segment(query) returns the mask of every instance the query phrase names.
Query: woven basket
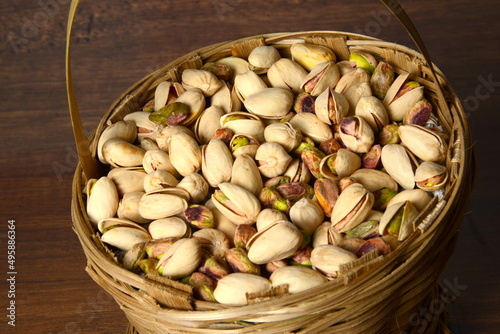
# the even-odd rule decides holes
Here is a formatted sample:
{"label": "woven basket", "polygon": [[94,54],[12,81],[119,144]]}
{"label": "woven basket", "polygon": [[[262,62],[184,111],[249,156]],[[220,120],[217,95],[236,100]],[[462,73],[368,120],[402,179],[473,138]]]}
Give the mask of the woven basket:
{"label": "woven basket", "polygon": [[[68,93],[73,125],[81,162],[75,171],[72,192],[72,213],[73,225],[87,258],[87,272],[98,284],[114,297],[131,323],[128,333],[336,333],[447,332],[446,312],[435,308],[446,292],[438,285],[438,278],[456,245],[460,223],[470,195],[474,173],[474,160],[469,129],[461,103],[445,77],[429,60],[425,50],[407,17],[403,17],[403,23],[408,29],[424,55],[404,46],[357,34],[332,31],[320,31],[270,34],[248,37],[205,47],[178,59],[135,83],[115,101],[88,140],[84,137],[73,92],[69,60],[69,42],[67,49]],[[164,80],[179,81],[182,70],[188,68],[199,68],[203,63],[232,55],[245,58],[255,46],[272,44],[284,55],[289,54],[289,46],[299,40],[325,45],[333,49],[339,61],[347,59],[352,50],[368,52],[391,64],[398,73],[405,71],[426,88],[427,99],[433,104],[440,122],[449,138],[446,162],[450,177],[444,198],[438,201],[435,197],[420,216],[418,228],[401,246],[388,255],[375,257],[363,265],[346,271],[339,278],[304,292],[272,298],[262,298],[247,306],[233,307],[193,299],[186,285],[170,282],[162,283],[141,277],[122,268],[112,252],[102,242],[88,220],[83,189],[86,179],[100,175],[95,157],[98,138],[107,124],[120,120],[127,114],[137,110],[152,98],[157,85]],[[68,28],[68,42],[74,15],[78,1],[73,1]],[[397,17],[406,16],[396,1],[383,1],[395,4]],[[432,310],[426,314],[418,313],[419,308]]]}

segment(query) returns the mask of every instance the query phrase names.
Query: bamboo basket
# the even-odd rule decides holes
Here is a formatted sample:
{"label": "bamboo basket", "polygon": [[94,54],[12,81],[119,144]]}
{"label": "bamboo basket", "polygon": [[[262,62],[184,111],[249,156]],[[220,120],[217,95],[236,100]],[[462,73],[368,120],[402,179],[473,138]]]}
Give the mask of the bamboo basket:
{"label": "bamboo basket", "polygon": [[[357,34],[333,31],[318,31],[268,34],[243,38],[205,47],[179,58],[135,83],[114,102],[87,141],[83,133],[72,85],[69,44],[73,19],[78,2],[73,0],[68,27],[67,66],[68,95],[73,128],[81,162],[75,171],[72,189],[72,217],[74,230],[78,236],[87,258],[86,270],[95,282],[112,295],[130,321],[128,333],[391,333],[406,331],[410,333],[447,333],[447,312],[442,310],[424,314],[416,312],[422,309],[431,310],[448,291],[439,285],[438,278],[456,245],[460,223],[470,196],[474,174],[474,158],[469,129],[463,108],[455,92],[441,71],[432,64],[418,34],[397,1],[383,1],[403,23],[422,53],[400,45]],[[272,297],[256,298],[246,306],[232,307],[193,299],[189,287],[169,280],[162,283],[141,277],[122,268],[115,256],[102,242],[87,217],[83,190],[87,179],[102,175],[96,158],[97,140],[107,124],[120,120],[127,114],[137,110],[152,98],[157,85],[164,80],[178,81],[183,68],[200,68],[202,63],[233,55],[245,58],[254,47],[261,45],[273,45],[284,55],[288,54],[290,45],[300,40],[333,48],[338,60],[346,60],[352,50],[368,52],[390,63],[397,72],[410,72],[413,78],[426,88],[427,97],[435,107],[436,113],[445,132],[449,137],[446,163],[450,176],[444,199],[434,198],[418,218],[418,228],[401,246],[388,255],[375,257],[355,268],[345,268],[339,278],[301,293]]]}

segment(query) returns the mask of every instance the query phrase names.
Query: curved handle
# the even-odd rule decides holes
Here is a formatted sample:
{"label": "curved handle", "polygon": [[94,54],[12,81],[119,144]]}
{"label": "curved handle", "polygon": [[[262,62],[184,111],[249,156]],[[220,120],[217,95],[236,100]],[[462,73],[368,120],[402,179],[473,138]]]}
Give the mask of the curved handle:
{"label": "curved handle", "polygon": [[[70,53],[71,32],[75,15],[79,0],[72,0],[69,13],[67,29],[66,46],[66,79],[69,108],[75,141],[78,153],[82,166],[83,171],[87,179],[99,177],[99,162],[91,156],[89,143],[84,133],[81,121],[76,98],[74,90],[71,72]],[[448,108],[445,102],[444,96],[433,65],[428,52],[419,34],[411,20],[400,4],[397,0],[381,0],[387,7],[398,19],[405,28],[412,39],[424,57],[430,70],[435,83],[439,99],[438,100],[442,110],[447,110]]]}

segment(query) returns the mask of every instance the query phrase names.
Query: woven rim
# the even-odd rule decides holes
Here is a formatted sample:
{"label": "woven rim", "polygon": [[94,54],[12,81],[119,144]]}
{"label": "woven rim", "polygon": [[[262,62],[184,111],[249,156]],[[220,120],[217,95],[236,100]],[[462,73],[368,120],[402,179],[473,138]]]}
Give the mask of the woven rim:
{"label": "woven rim", "polygon": [[[318,333],[390,332],[405,330],[418,307],[435,296],[438,277],[452,253],[456,243],[460,222],[468,202],[473,181],[474,165],[469,128],[460,102],[444,75],[436,68],[445,99],[440,99],[436,93],[437,86],[421,54],[404,46],[357,34],[332,31],[315,31],[294,33],[277,33],[249,37],[204,47],[180,58],[135,83],[114,102],[91,137],[91,150],[95,155],[98,137],[107,125],[122,119],[124,115],[135,111],[153,97],[156,86],[164,80],[178,81],[183,68],[200,68],[202,63],[233,55],[245,58],[253,48],[259,45],[273,45],[285,56],[291,44],[302,41],[326,45],[333,49],[339,60],[345,60],[353,50],[369,52],[393,65],[397,73],[411,72],[412,78],[424,86],[449,139],[449,149],[446,161],[450,176],[445,198],[427,208],[417,229],[398,249],[386,256],[378,258],[341,279],[329,282],[304,292],[268,300],[252,305],[233,307],[193,300],[184,296],[181,290],[150,281],[121,268],[117,260],[95,233],[87,217],[83,195],[84,181],[80,165],[76,170],[73,183],[72,214],[74,226],[88,260],[87,271],[92,278],[113,296],[136,329],[143,333],[187,333],[252,333],[258,330],[264,333],[279,333],[297,331],[301,333]],[[436,317],[429,328],[439,328],[440,317]],[[157,299],[170,307],[159,306]]]}

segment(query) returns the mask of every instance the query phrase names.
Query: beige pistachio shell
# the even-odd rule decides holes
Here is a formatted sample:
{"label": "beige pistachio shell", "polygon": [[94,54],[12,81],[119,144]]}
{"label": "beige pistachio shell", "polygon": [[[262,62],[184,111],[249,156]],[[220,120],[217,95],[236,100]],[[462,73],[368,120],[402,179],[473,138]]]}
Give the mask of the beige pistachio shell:
{"label": "beige pistachio shell", "polygon": [[220,258],[224,258],[225,253],[230,247],[230,243],[229,239],[224,232],[217,229],[211,228],[206,228],[197,231],[192,234],[192,237],[200,240],[201,245],[203,249],[207,251],[213,256]]}
{"label": "beige pistachio shell", "polygon": [[155,140],[157,136],[161,133],[165,126],[160,124],[157,124],[149,120],[149,112],[138,111],[125,115],[123,121],[132,121],[136,124],[137,132],[137,137],[141,142],[143,138],[147,138]]}
{"label": "beige pistachio shell", "polygon": [[154,110],[158,110],[168,104],[172,102],[182,94],[185,90],[181,83],[175,82],[166,81],[161,83],[157,86],[155,90],[154,101]]}
{"label": "beige pistachio shell", "polygon": [[311,199],[307,198],[303,198],[293,204],[293,205],[290,209],[289,215],[292,222],[301,230],[308,234],[313,234],[317,227],[323,222],[324,216],[323,210],[317,202]]}
{"label": "beige pistachio shell", "polygon": [[343,60],[345,61],[341,61],[337,62],[337,66],[338,66],[342,77],[344,77],[346,74],[355,70],[353,63],[347,60]]}
{"label": "beige pistachio shell", "polygon": [[235,245],[233,241],[236,229],[238,225],[235,224],[225,216],[221,212],[221,211],[216,208],[212,200],[210,198],[204,205],[211,210],[213,214],[214,220],[214,228],[224,233],[228,239],[231,245]]}
{"label": "beige pistachio shell", "polygon": [[139,204],[141,199],[145,192],[141,191],[131,192],[125,193],[119,202],[117,212],[117,216],[123,219],[127,219],[140,224],[145,224],[151,221],[142,217],[139,213]]}
{"label": "beige pistachio shell", "polygon": [[257,218],[256,225],[257,231],[260,231],[264,229],[271,224],[277,221],[282,220],[287,220],[287,219],[286,215],[282,212],[275,209],[267,208],[260,212]]}
{"label": "beige pistachio shell", "polygon": [[375,138],[374,133],[369,124],[362,118],[358,116],[351,117],[347,117],[342,120],[340,124],[340,138],[345,146],[352,151],[358,153],[366,153],[370,150],[373,145]]}
{"label": "beige pistachio shell", "polygon": [[398,133],[401,139],[403,145],[407,147],[414,155],[423,160],[439,163],[444,162],[446,156],[447,146],[446,144],[438,134],[427,128],[417,125],[403,125],[398,128]]}
{"label": "beige pistachio shell", "polygon": [[[235,159],[241,155],[248,155],[253,159],[260,145],[259,141],[255,138],[251,136],[243,134],[235,134],[231,139],[229,146],[233,150],[232,154]],[[237,147],[234,143],[243,138],[245,138],[248,140],[248,144],[241,146]]]}
{"label": "beige pistachio shell", "polygon": [[317,227],[312,236],[312,247],[315,248],[321,245],[326,245],[330,243],[329,240],[329,230],[331,227],[331,222],[327,222],[325,221]]}
{"label": "beige pistachio shell", "polygon": [[249,191],[256,196],[259,195],[263,187],[263,181],[257,165],[254,160],[251,156],[245,154],[241,154],[236,157],[233,164],[232,169],[230,182],[243,188]]}
{"label": "beige pistachio shell", "polygon": [[111,218],[105,219],[98,222],[98,230],[102,233],[101,240],[106,243],[125,251],[130,250],[135,244],[149,241],[151,237],[147,231],[139,225],[131,221],[125,219]]}
{"label": "beige pistachio shell", "polygon": [[219,79],[212,73],[204,70],[196,69],[185,69],[182,73],[182,84],[186,89],[195,88],[200,89],[203,93],[203,95],[208,97],[213,95],[222,85]]}
{"label": "beige pistachio shell", "polygon": [[307,113],[305,112],[296,114],[290,121],[290,123],[293,127],[301,132],[303,136],[306,136],[313,140],[316,144],[333,138],[333,134],[331,130],[328,125],[321,121],[316,115],[312,113]]}
{"label": "beige pistachio shell", "polygon": [[355,115],[362,117],[370,126],[375,133],[378,133],[389,121],[387,112],[383,104],[377,97],[373,96],[366,96],[361,98],[356,106],[355,111]]}
{"label": "beige pistachio shell", "polygon": [[219,280],[216,288],[214,291],[214,296],[218,303],[234,306],[240,306],[247,305],[247,300],[246,295],[249,293],[257,293],[266,291],[272,288],[271,282],[265,278],[257,275],[245,273],[232,273]]}
{"label": "beige pistachio shell", "polygon": [[196,138],[200,144],[207,144],[213,137],[215,133],[220,127],[220,119],[225,113],[222,108],[215,105],[212,105],[201,113],[195,124],[194,130]]}
{"label": "beige pistachio shell", "polygon": [[107,176],[115,185],[117,190],[120,197],[129,192],[144,191],[144,179],[147,173],[141,168],[137,168],[135,167],[127,168],[118,167],[113,169],[109,172]]}
{"label": "beige pistachio shell", "polygon": [[306,43],[294,43],[290,48],[291,55],[293,60],[299,64],[308,71],[313,70],[318,64],[331,61],[334,62],[336,61],[336,57],[333,51],[329,48],[325,46],[321,45]]}
{"label": "beige pistachio shell", "polygon": [[282,58],[277,50],[272,46],[263,45],[257,47],[252,50],[248,57],[249,68],[253,71],[258,74],[266,73],[269,68],[277,61]]}
{"label": "beige pistachio shell", "polygon": [[119,138],[130,143],[133,143],[137,136],[137,128],[134,122],[130,121],[119,121],[106,127],[99,138],[97,151],[99,160],[103,163],[106,163],[102,152],[102,148],[104,144],[108,139],[115,138]]}
{"label": "beige pistachio shell", "polygon": [[241,102],[245,102],[246,98],[251,95],[256,93],[264,89],[268,88],[264,81],[259,77],[259,75],[252,71],[247,72],[242,74],[237,75],[234,80],[234,89],[236,94]]}
{"label": "beige pistachio shell", "polygon": [[175,242],[162,256],[156,267],[159,271],[161,275],[174,279],[178,279],[189,275],[195,271],[201,260],[201,248],[199,240],[193,238],[189,239],[181,239]]}
{"label": "beige pistachio shell", "polygon": [[370,211],[365,219],[365,221],[375,220],[376,221],[380,221],[381,217],[383,216],[383,212],[376,210],[370,210]]}
{"label": "beige pistachio shell", "polygon": [[[397,237],[399,241],[403,241],[413,232],[415,228],[414,226],[415,220],[418,216],[418,211],[413,205],[410,201],[396,203],[388,207],[387,208],[380,220],[379,227],[379,234],[382,235],[391,234]],[[403,210],[401,218],[400,228],[398,230],[397,235],[389,233],[387,229],[392,220],[397,214],[400,209]]]}
{"label": "beige pistachio shell", "polygon": [[185,190],[189,193],[192,203],[200,203],[208,195],[209,187],[207,182],[202,175],[196,173],[192,173],[187,175],[178,183],[177,187]]}
{"label": "beige pistachio shell", "polygon": [[410,189],[408,190],[404,190],[395,195],[389,202],[387,205],[387,207],[391,206],[396,203],[402,202],[409,201],[414,205],[416,209],[420,211],[424,209],[426,205],[430,202],[432,198],[426,191],[419,189]]}
{"label": "beige pistachio shell", "polygon": [[166,171],[162,170],[157,170],[147,174],[144,178],[143,182],[144,192],[150,192],[154,190],[162,189],[177,186],[178,181],[173,175]]}
{"label": "beige pistachio shell", "polygon": [[259,200],[249,191],[237,185],[229,183],[219,183],[219,188],[227,198],[227,202],[222,202],[217,199],[215,195],[212,195],[212,201],[216,208],[224,215],[235,224],[251,224],[255,222],[261,208]]}
{"label": "beige pistachio shell", "polygon": [[413,105],[424,98],[424,87],[422,86],[415,88],[401,96],[396,99],[394,99],[397,94],[408,78],[410,73],[405,73],[399,75],[395,80],[389,89],[383,101],[383,103],[386,107],[388,114],[390,120],[397,121],[402,121],[406,114],[410,109]]}
{"label": "beige pistachio shell", "polygon": [[118,193],[115,184],[107,177],[102,177],[98,180],[92,179],[88,181],[87,188],[87,212],[90,222],[95,225],[101,220],[115,216],[118,206]]}
{"label": "beige pistachio shell", "polygon": [[301,233],[295,225],[288,221],[283,220],[273,222],[253,236],[247,243],[248,255],[249,260],[256,264],[263,264],[287,258],[292,255],[298,250],[302,243],[303,238]]}
{"label": "beige pistachio shell", "polygon": [[412,160],[405,148],[398,144],[387,144],[382,149],[381,160],[384,167],[388,174],[400,185],[405,189],[412,189],[415,187],[414,174],[414,169]]}
{"label": "beige pistachio shell", "polygon": [[227,66],[233,70],[234,76],[238,75],[239,74],[245,73],[249,71],[249,63],[245,60],[239,57],[228,57],[217,60],[217,63]]}
{"label": "beige pistachio shell", "polygon": [[202,172],[204,177],[212,187],[216,187],[221,183],[231,180],[233,161],[232,155],[225,143],[221,140],[217,139],[212,139],[208,144],[202,148]]}
{"label": "beige pistachio shell", "polygon": [[184,133],[192,137],[192,138],[196,138],[194,134],[190,129],[185,126],[181,125],[169,125],[162,130],[158,136],[157,135],[156,141],[160,149],[168,153],[168,145],[172,136],[175,134],[180,133]]}
{"label": "beige pistachio shell", "polygon": [[295,128],[288,122],[278,123],[271,124],[266,127],[264,131],[264,137],[267,142],[274,142],[280,144],[288,152],[290,152],[300,145],[302,141],[302,135],[300,131]]}
{"label": "beige pistachio shell", "polygon": [[311,254],[311,262],[313,267],[328,276],[334,278],[338,276],[338,272],[341,265],[357,260],[357,256],[350,252],[340,247],[333,245],[320,245],[314,248]]}
{"label": "beige pistachio shell", "polygon": [[335,87],[335,91],[338,93],[345,94],[347,90],[354,86],[358,85],[362,83],[369,83],[370,79],[370,75],[368,71],[358,68],[351,71],[349,71],[341,77],[339,81]]}
{"label": "beige pistachio shell", "polygon": [[346,188],[341,192],[333,209],[331,216],[332,227],[333,226],[341,232],[346,232],[363,222],[368,213],[372,208],[374,201],[374,195],[370,192],[359,183],[354,183]]}
{"label": "beige pistachio shell", "polygon": [[309,170],[305,164],[301,159],[293,159],[289,164],[283,175],[286,176],[290,177],[290,182],[300,182],[307,183],[309,182],[311,178],[311,174]]}
{"label": "beige pistachio shell", "polygon": [[448,179],[447,167],[429,161],[425,161],[421,164],[420,164],[415,172],[415,180],[417,187],[423,190],[428,191],[434,191],[440,189],[444,187]]}
{"label": "beige pistachio shell", "polygon": [[115,167],[134,167],[141,166],[145,151],[141,148],[123,140],[118,138],[111,138],[105,142],[102,149],[103,155],[104,160],[109,164]]}
{"label": "beige pistachio shell", "polygon": [[170,159],[170,161],[179,174],[185,176],[198,171],[201,166],[201,150],[196,141],[190,136],[185,133],[181,132],[172,135],[168,144],[168,148]]}
{"label": "beige pistachio shell", "polygon": [[317,96],[327,89],[335,87],[340,78],[340,72],[338,67],[333,61],[328,62],[320,63],[313,68],[309,74],[305,77],[301,86],[302,90],[312,95],[313,96]]}
{"label": "beige pistachio shell", "polygon": [[277,176],[282,175],[285,170],[292,159],[291,157],[282,146],[276,143],[267,142],[261,145],[260,145],[256,152],[255,159],[258,163],[258,169],[262,175],[269,178]]}
{"label": "beige pistachio shell", "polygon": [[357,170],[353,173],[350,176],[363,185],[368,191],[373,192],[381,189],[386,188],[396,191],[398,190],[398,185],[396,181],[388,174],[380,170],[363,168]]}
{"label": "beige pistachio shell", "polygon": [[281,268],[280,268],[273,272],[270,277],[273,287],[276,287],[282,285],[288,285],[288,293],[296,293],[304,291],[327,282],[326,277],[318,272],[309,268],[297,266],[286,266]]}
{"label": "beige pistachio shell", "polygon": [[228,83],[223,83],[222,87],[210,98],[211,106],[216,106],[223,110],[225,114],[236,111],[241,110],[241,102],[237,95],[233,87]]}
{"label": "beige pistachio shell", "polygon": [[341,94],[336,92],[330,88],[326,88],[316,99],[314,105],[315,113],[318,118],[323,122],[330,125],[340,123],[341,119],[347,115],[349,111],[349,104],[346,98]]}
{"label": "beige pistachio shell", "polygon": [[146,151],[146,152],[149,150],[159,150],[159,147],[155,140],[154,140],[150,138],[145,138],[140,141],[140,147]]}
{"label": "beige pistachio shell", "polygon": [[199,116],[205,108],[206,104],[205,96],[203,91],[197,88],[189,88],[174,101],[186,104],[189,108],[189,114],[187,118],[182,122],[183,125],[188,126],[196,121]]}
{"label": "beige pistachio shell", "polygon": [[152,149],[154,150],[149,150],[145,152],[142,162],[142,165],[147,174],[157,170],[163,170],[170,173],[176,177],[180,175],[171,163],[169,155],[165,151],[157,149]]}
{"label": "beige pistachio shell", "polygon": [[178,217],[169,217],[166,218],[155,220],[150,223],[148,227],[148,231],[153,239],[160,239],[172,237],[182,238],[191,236],[191,230],[188,224],[182,219]]}
{"label": "beige pistachio shell", "polygon": [[186,210],[188,206],[186,199],[168,191],[170,189],[160,189],[160,191],[154,191],[150,193],[146,193],[141,199],[139,205],[139,214],[146,219],[159,219],[177,215]]}
{"label": "beige pistachio shell", "polygon": [[[257,116],[246,112],[234,112],[232,113],[226,114],[220,118],[220,123],[221,127],[230,129],[236,134],[241,134],[248,135],[255,138],[260,142],[264,141],[264,132],[265,126],[261,119]],[[241,119],[230,119],[235,116]]]}
{"label": "beige pistachio shell", "polygon": [[245,107],[249,112],[266,119],[280,119],[288,113],[291,109],[293,104],[294,98],[293,94],[288,90],[280,88],[276,88],[265,88],[248,96],[247,97],[244,102]]}
{"label": "beige pistachio shell", "polygon": [[[321,174],[325,177],[333,179],[337,179],[345,177],[350,175],[361,167],[361,158],[357,154],[345,149],[341,148],[335,153],[326,156],[321,160],[320,164],[320,168]],[[335,174],[330,167],[330,166],[334,168]]]}
{"label": "beige pistachio shell", "polygon": [[290,90],[295,93],[301,92],[301,85],[304,79],[307,75],[307,72],[297,63],[287,58],[281,58],[270,67],[267,73],[267,77],[272,86],[275,87]]}

